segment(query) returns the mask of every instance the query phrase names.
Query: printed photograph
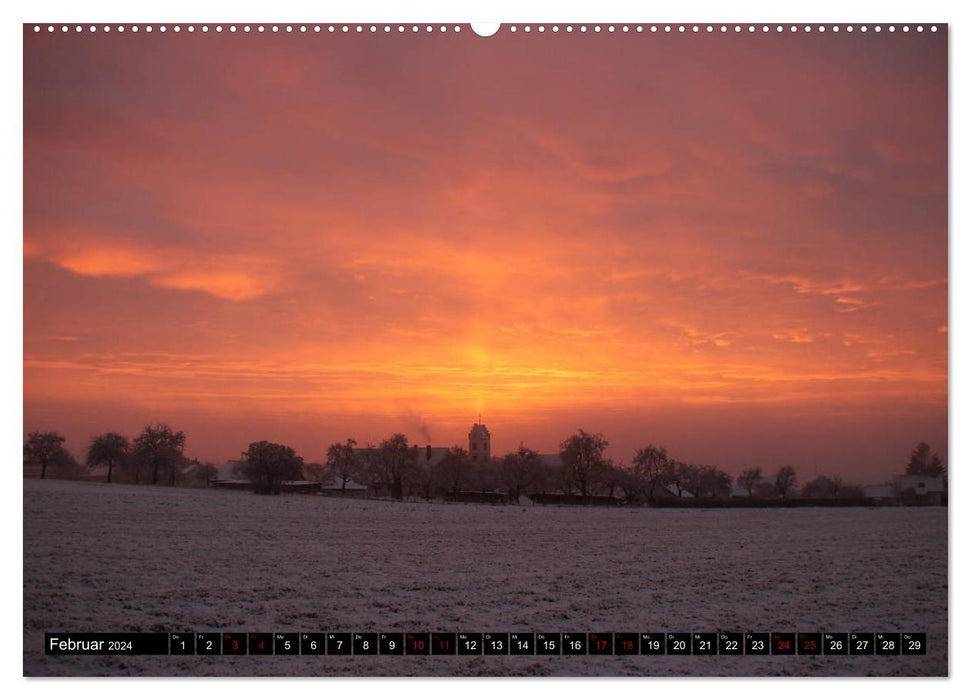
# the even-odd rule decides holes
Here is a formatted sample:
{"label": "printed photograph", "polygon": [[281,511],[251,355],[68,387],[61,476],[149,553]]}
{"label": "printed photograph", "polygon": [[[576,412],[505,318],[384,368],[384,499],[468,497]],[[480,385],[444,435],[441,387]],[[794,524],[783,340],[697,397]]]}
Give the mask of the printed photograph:
{"label": "printed photograph", "polygon": [[948,25],[798,25],[504,24],[489,37],[466,25],[192,24],[23,25],[23,676],[735,676],[948,676]]}

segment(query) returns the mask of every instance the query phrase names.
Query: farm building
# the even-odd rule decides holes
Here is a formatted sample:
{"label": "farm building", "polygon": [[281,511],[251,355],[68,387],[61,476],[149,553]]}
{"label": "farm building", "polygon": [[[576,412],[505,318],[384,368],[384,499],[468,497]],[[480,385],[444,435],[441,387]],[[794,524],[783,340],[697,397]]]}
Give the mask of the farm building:
{"label": "farm building", "polygon": [[869,485],[864,488],[864,496],[877,504],[900,505],[943,505],[945,501],[945,491],[943,478],[939,476],[917,475],[898,475],[893,477],[892,483],[881,485]]}
{"label": "farm building", "polygon": [[894,488],[901,503],[905,505],[942,505],[944,498],[944,485],[942,476],[912,475],[898,475],[893,478]]}
{"label": "farm building", "polygon": [[[245,473],[245,463],[241,460],[228,460],[218,470],[215,478],[210,481],[210,486],[225,489],[248,490],[252,489],[252,483]],[[320,483],[315,481],[300,480],[284,481],[281,486],[281,491],[285,493],[316,493],[320,488]]]}

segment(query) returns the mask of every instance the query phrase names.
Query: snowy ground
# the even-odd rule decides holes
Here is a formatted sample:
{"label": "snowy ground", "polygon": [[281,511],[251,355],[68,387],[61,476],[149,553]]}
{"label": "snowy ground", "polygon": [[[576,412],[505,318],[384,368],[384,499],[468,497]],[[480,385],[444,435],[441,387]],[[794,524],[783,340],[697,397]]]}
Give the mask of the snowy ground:
{"label": "snowy ground", "polygon": [[[947,510],[943,508],[695,510],[454,505],[347,500],[310,496],[259,497],[245,493],[24,479],[24,675],[421,675],[947,675]],[[925,631],[928,636],[928,656],[790,657],[309,657],[48,657],[43,654],[44,631],[414,632],[419,631],[648,632],[717,631]]]}

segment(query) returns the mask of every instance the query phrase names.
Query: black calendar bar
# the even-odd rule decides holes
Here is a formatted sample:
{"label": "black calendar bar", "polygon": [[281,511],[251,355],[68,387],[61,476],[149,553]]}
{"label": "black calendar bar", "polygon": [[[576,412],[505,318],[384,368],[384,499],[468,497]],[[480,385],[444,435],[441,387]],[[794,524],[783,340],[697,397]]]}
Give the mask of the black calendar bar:
{"label": "black calendar bar", "polygon": [[641,633],[579,632],[552,633],[548,632],[412,632],[406,633],[274,632],[73,633],[45,632],[45,654],[50,655],[210,655],[233,656],[283,655],[426,656],[496,655],[500,656],[633,655],[731,656],[871,655],[876,656],[923,655],[927,653],[927,634],[923,632],[648,632]]}

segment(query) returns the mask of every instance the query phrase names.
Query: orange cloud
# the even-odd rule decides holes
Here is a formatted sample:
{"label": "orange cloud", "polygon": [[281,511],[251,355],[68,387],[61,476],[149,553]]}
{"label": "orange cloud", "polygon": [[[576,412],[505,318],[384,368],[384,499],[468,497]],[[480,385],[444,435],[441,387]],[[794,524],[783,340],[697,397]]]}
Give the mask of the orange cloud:
{"label": "orange cloud", "polygon": [[[75,252],[66,252],[54,256],[54,261],[61,266],[78,274],[88,276],[138,276],[157,271],[161,266],[159,259],[146,251],[113,247],[93,247]],[[78,245],[85,245],[80,240]]]}
{"label": "orange cloud", "polygon": [[44,259],[76,274],[88,277],[140,277],[153,286],[176,290],[204,292],[218,298],[233,301],[244,301],[258,298],[281,288],[279,266],[274,259],[248,255],[226,254],[209,254],[187,249],[167,248],[162,249],[107,241],[95,234],[73,230],[67,234],[48,232],[48,243],[32,242],[27,259]]}
{"label": "orange cloud", "polygon": [[219,298],[234,301],[245,301],[260,297],[274,290],[274,281],[258,272],[251,273],[240,271],[212,271],[206,272],[198,271],[196,272],[178,272],[161,274],[150,278],[153,285],[180,290],[196,290],[205,292]]}

